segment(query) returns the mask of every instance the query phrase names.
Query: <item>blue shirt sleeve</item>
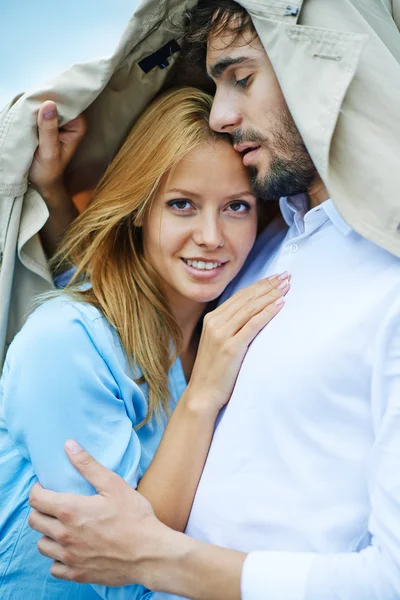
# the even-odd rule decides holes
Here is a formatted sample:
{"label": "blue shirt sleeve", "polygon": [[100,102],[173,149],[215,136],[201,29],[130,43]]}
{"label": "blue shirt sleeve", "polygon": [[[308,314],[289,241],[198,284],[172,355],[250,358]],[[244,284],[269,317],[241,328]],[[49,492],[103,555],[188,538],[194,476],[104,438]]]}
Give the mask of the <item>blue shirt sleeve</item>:
{"label": "blue shirt sleeve", "polygon": [[[19,451],[32,465],[34,471],[43,486],[53,490],[87,495],[94,494],[95,490],[70,464],[64,452],[64,443],[69,438],[75,439],[101,463],[121,476],[133,487],[137,487],[141,449],[138,437],[134,429],[136,405],[143,406],[146,401],[139,387],[127,377],[132,386],[131,407],[125,403],[116,375],[120,367],[110,335],[110,330],[96,309],[88,307],[90,318],[72,302],[57,299],[46,303],[35,312],[11,345],[6,364],[6,374],[3,380],[3,407],[10,434]],[[135,600],[148,592],[140,586],[129,586],[125,588],[106,588],[95,586],[97,592],[103,598]]]}

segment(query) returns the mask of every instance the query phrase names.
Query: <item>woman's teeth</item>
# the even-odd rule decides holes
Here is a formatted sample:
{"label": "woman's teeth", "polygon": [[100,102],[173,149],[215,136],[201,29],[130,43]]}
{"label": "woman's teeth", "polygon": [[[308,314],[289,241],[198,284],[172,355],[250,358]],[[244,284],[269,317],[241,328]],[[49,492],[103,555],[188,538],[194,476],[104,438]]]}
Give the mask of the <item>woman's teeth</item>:
{"label": "woman's teeth", "polygon": [[221,266],[222,262],[211,262],[199,261],[195,260],[183,259],[185,263],[194,268],[201,270],[211,270]]}

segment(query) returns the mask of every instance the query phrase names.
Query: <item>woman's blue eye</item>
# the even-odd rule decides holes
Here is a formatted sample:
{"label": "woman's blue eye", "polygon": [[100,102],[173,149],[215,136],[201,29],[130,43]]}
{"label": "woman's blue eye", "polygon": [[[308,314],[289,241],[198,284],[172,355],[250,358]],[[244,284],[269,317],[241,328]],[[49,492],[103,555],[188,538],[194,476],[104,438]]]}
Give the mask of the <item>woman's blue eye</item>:
{"label": "woman's blue eye", "polygon": [[247,84],[249,79],[250,79],[250,75],[242,79],[236,81],[235,86],[245,88]]}
{"label": "woman's blue eye", "polygon": [[190,204],[188,200],[182,199],[180,200],[173,200],[168,202],[168,206],[170,206],[179,210],[183,210],[186,209],[190,207]]}

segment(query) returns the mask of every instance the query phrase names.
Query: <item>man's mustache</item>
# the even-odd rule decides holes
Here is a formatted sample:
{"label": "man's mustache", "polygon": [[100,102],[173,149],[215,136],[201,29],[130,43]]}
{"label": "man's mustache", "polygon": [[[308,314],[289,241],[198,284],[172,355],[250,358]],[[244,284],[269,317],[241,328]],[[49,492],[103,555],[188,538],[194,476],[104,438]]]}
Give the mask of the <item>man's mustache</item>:
{"label": "man's mustache", "polygon": [[249,129],[245,130],[236,129],[230,133],[231,139],[233,144],[239,144],[249,142],[254,142],[264,146],[268,145],[266,138],[257,132]]}

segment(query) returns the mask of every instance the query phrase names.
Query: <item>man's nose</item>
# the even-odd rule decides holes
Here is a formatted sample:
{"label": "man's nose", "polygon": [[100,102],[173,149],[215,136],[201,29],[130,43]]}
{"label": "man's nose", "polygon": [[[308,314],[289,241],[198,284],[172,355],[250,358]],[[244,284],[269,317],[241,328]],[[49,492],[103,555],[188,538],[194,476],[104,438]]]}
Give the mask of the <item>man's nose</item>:
{"label": "man's nose", "polygon": [[193,234],[193,237],[195,244],[208,250],[213,250],[224,245],[224,238],[222,225],[217,217],[204,216],[198,223],[197,227]]}
{"label": "man's nose", "polygon": [[210,111],[209,123],[212,130],[223,133],[230,133],[239,126],[241,120],[239,111],[229,94],[225,94],[217,90],[213,102],[211,112]]}

